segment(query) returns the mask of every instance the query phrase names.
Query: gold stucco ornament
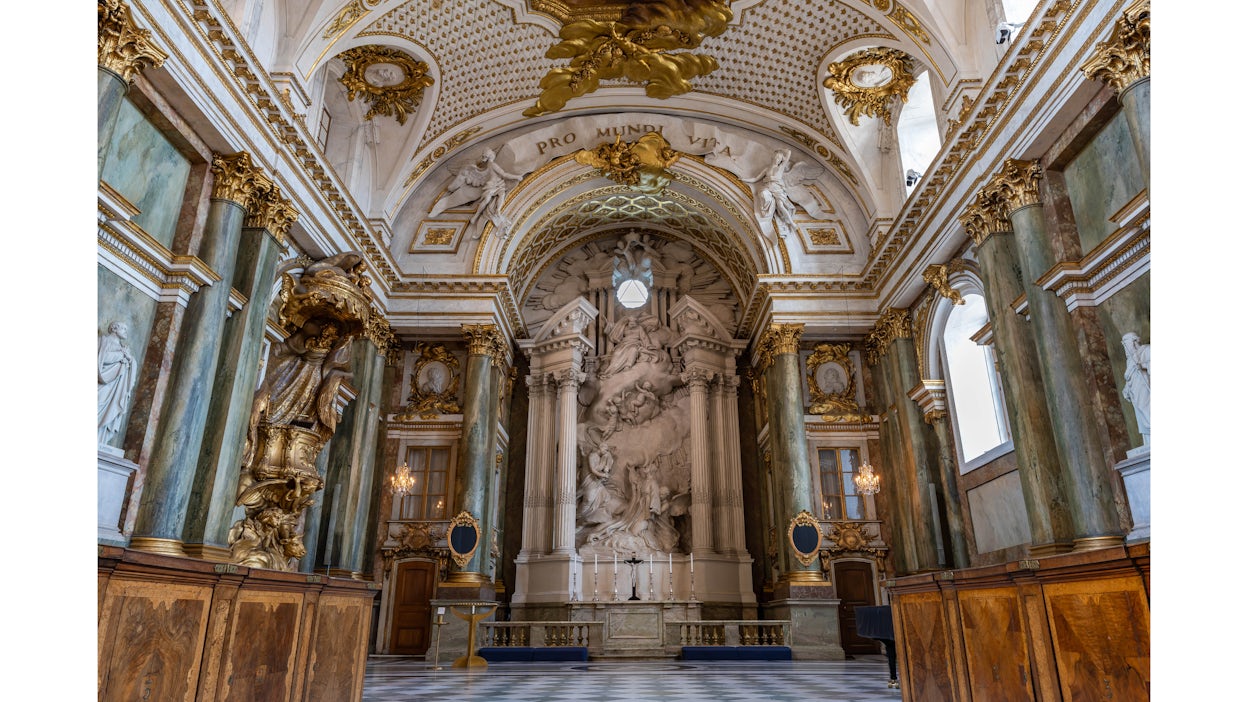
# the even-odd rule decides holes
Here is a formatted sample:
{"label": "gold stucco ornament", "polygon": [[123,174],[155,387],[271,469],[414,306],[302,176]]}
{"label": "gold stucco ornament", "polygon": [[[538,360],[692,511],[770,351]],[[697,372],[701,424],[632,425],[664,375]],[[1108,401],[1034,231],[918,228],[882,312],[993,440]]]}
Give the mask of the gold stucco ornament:
{"label": "gold stucco ornament", "polygon": [[807,360],[807,378],[811,404],[807,411],[808,414],[823,415],[825,420],[832,421],[839,419],[859,419],[863,413],[856,400],[856,387],[854,365],[849,356],[849,344],[834,345],[829,343],[818,343]]}
{"label": "gold stucco ornament", "polygon": [[689,78],[708,74],[719,67],[716,59],[707,55],[669,52],[698,47],[703,38],[723,33],[733,15],[727,3],[720,0],[652,0],[630,4],[618,21],[581,20],[568,23],[560,31],[561,41],[545,53],[548,59],[570,59],[568,67],[553,69],[541,80],[542,93],[534,106],[524,111],[525,116],[536,116],[558,111],[571,99],[596,91],[601,81],[624,78],[633,83],[644,84],[647,97],[663,99],[693,90]]}
{"label": "gold stucco ornament", "polygon": [[641,192],[655,194],[661,192],[670,182],[673,174],[667,169],[679,159],[682,154],[672,149],[661,133],[651,132],[639,138],[635,143],[624,143],[618,135],[614,143],[606,142],[593,149],[584,149],[575,153],[574,158],[579,163],[599,169],[601,175],[623,185],[627,185]]}
{"label": "gold stucco ornament", "polygon": [[881,118],[887,124],[891,124],[892,112],[897,102],[906,102],[908,90],[915,84],[913,60],[905,53],[895,49],[879,47],[867,49],[852,54],[841,61],[830,64],[828,68],[830,75],[824,79],[824,86],[833,91],[835,102],[846,110],[846,115],[851,123],[857,127],[861,116]]}
{"label": "gold stucco ornament", "polygon": [[427,420],[436,418],[440,414],[457,414],[462,411],[457,399],[460,384],[459,361],[443,344],[430,345],[420,341],[416,348],[418,356],[412,374],[412,391],[404,410],[399,416],[399,420],[409,420],[416,417]]}
{"label": "gold stucco ornament", "polygon": [[291,273],[283,273],[278,320],[289,336],[276,348],[260,389],[255,394],[245,445],[236,504],[245,508],[245,516],[232,526],[228,536],[232,562],[248,566],[287,571],[295,570],[295,562],[305,554],[299,516],[325,484],[316,467],[316,456],[332,436],[350,395],[341,392],[350,379],[351,341],[363,333],[370,311],[371,296],[362,255],[351,251],[310,264],[297,279]]}
{"label": "gold stucco ornament", "polygon": [[428,75],[429,66],[396,49],[377,45],[368,45],[351,49],[339,55],[348,69],[339,80],[347,89],[348,101],[360,97],[371,105],[364,119],[370,119],[378,115],[393,116],[400,125],[404,124],[409,113],[414,113],[422,98],[424,89],[434,84],[434,79]]}

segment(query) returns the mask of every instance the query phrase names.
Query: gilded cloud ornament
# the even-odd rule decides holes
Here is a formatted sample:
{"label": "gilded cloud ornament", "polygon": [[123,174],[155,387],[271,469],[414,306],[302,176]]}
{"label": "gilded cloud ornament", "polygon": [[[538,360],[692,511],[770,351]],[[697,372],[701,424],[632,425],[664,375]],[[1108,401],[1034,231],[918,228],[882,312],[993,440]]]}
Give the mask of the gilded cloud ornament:
{"label": "gilded cloud ornament", "polygon": [[618,135],[614,143],[606,142],[592,149],[584,149],[575,153],[574,158],[579,163],[597,168],[602,176],[645,193],[656,194],[662,191],[670,182],[672,175],[667,169],[680,158],[681,153],[674,150],[660,133],[652,132],[644,135],[635,142],[624,143]]}
{"label": "gilded cloud ornament", "polygon": [[707,55],[669,52],[697,47],[705,37],[722,35],[734,13],[723,0],[648,0],[631,3],[618,21],[579,20],[565,24],[560,32],[561,41],[546,53],[548,59],[569,59],[569,66],[551,70],[541,81],[542,92],[535,105],[524,111],[525,116],[536,116],[558,111],[571,99],[596,91],[601,81],[624,78],[633,83],[645,84],[646,96],[663,99],[693,90],[689,78],[708,74],[718,68],[717,59]]}
{"label": "gilded cloud ornament", "polygon": [[350,49],[339,55],[348,69],[339,80],[347,88],[349,101],[359,97],[368,102],[370,108],[364,119],[370,119],[378,115],[393,116],[401,125],[405,124],[408,114],[414,112],[422,99],[424,89],[434,84],[434,79],[428,75],[429,66],[396,49],[377,45],[369,45]]}

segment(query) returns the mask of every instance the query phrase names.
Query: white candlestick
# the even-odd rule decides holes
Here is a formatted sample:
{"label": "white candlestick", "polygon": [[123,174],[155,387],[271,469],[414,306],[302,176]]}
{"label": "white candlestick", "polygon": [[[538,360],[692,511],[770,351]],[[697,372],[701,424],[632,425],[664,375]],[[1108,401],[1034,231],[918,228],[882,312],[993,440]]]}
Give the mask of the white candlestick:
{"label": "white candlestick", "polygon": [[653,566],[653,557],[652,555],[649,561],[649,573],[652,575],[654,571]]}
{"label": "white candlestick", "polygon": [[618,555],[613,554],[613,574],[618,574]]}
{"label": "white candlestick", "polygon": [[669,574],[673,573],[672,568],[672,557],[670,552],[669,555]]}
{"label": "white candlestick", "polygon": [[691,551],[690,556],[690,569],[691,575],[694,571],[694,558]]}
{"label": "white candlestick", "polygon": [[595,553],[594,560],[594,570],[595,576],[598,572],[598,558],[596,554]]}

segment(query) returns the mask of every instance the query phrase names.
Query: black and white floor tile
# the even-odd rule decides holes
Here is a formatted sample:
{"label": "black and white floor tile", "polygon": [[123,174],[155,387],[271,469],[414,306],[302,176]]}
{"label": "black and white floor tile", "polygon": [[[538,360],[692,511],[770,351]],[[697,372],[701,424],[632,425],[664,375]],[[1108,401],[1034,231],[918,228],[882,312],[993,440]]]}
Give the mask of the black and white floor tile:
{"label": "black and white floor tile", "polygon": [[853,660],[829,662],[694,662],[672,661],[558,663],[494,663],[481,672],[450,668],[446,660],[441,671],[433,671],[432,664],[414,657],[373,656],[367,663],[363,702],[405,702],[423,700],[450,702],[460,700],[504,700],[522,702],[743,702],[761,700],[772,702],[899,702],[900,690],[887,688],[888,670],[884,656],[861,656]]}

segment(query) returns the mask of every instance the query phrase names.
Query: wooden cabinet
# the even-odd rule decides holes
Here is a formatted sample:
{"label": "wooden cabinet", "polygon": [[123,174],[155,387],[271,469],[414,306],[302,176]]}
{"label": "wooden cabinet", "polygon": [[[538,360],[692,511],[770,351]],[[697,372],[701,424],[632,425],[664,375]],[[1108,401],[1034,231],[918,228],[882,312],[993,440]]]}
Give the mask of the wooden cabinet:
{"label": "wooden cabinet", "polygon": [[100,700],[225,701],[287,702],[360,700],[362,693],[374,587],[368,583],[301,573],[286,573],[140,552],[113,547],[99,547],[98,690]]}
{"label": "wooden cabinet", "polygon": [[1049,702],[1111,699],[1115,702],[1145,701],[1150,698],[1149,545],[1143,544],[1027,560],[996,566],[910,576],[887,583],[892,603],[903,697],[907,702],[1038,701]]}

